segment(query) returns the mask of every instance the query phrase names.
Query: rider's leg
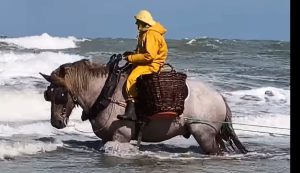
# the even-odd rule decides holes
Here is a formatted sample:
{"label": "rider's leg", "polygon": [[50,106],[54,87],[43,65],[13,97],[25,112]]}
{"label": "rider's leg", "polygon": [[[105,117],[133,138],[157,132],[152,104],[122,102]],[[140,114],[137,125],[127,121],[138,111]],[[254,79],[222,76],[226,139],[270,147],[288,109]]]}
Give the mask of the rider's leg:
{"label": "rider's leg", "polygon": [[136,81],[139,76],[143,74],[148,74],[152,73],[152,72],[148,66],[137,66],[135,69],[134,68],[128,77],[128,78],[126,82],[127,101],[127,105],[125,109],[125,114],[121,115],[118,115],[117,118],[122,119],[132,120],[136,120],[137,118],[135,111],[135,98],[137,98],[137,92]]}
{"label": "rider's leg", "polygon": [[133,121],[137,120],[137,117],[135,111],[135,103],[133,99],[131,99],[133,100],[129,99],[128,98],[127,103],[125,110],[125,114],[117,115],[117,118],[123,120],[133,120]]}

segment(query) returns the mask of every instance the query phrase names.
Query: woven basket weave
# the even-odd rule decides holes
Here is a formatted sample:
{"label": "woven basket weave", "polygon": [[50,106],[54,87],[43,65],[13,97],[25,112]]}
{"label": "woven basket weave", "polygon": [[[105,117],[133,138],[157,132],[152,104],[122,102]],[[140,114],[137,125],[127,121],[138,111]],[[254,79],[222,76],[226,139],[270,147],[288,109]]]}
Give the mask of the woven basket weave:
{"label": "woven basket weave", "polygon": [[137,109],[138,113],[144,115],[149,116],[157,113],[164,112],[176,112],[178,116],[183,113],[184,107],[184,102],[187,95],[187,90],[186,81],[187,75],[183,73],[176,72],[170,64],[166,64],[163,66],[167,66],[171,67],[171,71],[160,71],[157,73],[142,75],[137,79],[137,84],[138,96]]}

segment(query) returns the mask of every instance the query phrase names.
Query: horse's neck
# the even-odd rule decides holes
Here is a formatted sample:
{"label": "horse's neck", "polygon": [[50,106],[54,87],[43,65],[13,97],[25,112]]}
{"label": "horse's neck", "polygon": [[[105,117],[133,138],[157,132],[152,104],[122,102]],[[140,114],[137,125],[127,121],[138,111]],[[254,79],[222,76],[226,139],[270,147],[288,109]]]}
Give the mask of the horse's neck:
{"label": "horse's neck", "polygon": [[[88,112],[95,102],[100,94],[103,88],[107,78],[107,76],[100,76],[98,77],[93,79],[89,81],[88,88],[81,93],[79,97],[81,103],[80,105],[82,108],[84,112]],[[123,101],[122,88],[123,85],[127,78],[127,76],[122,75],[120,79],[117,87],[113,96],[114,100],[121,101]]]}
{"label": "horse's neck", "polygon": [[87,89],[82,92],[79,97],[80,97],[82,104],[83,105],[81,105],[84,111],[85,111],[91,108],[99,95],[104,85],[107,78],[107,76],[99,76],[99,77],[91,79],[88,84],[88,85]]}

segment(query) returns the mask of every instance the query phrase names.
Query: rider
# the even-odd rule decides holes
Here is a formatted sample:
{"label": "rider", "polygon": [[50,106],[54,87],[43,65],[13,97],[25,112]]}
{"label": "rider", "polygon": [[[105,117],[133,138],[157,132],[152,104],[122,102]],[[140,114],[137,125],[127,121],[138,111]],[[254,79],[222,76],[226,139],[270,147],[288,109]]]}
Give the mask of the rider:
{"label": "rider", "polygon": [[128,77],[126,84],[127,100],[127,104],[125,110],[125,114],[116,116],[120,119],[132,120],[136,120],[135,108],[134,103],[137,96],[136,85],[136,81],[139,76],[143,74],[150,74],[158,71],[165,62],[167,57],[168,52],[168,48],[164,36],[167,30],[159,23],[153,19],[151,13],[146,10],[141,10],[134,16],[139,34],[138,33],[138,38],[136,50],[133,52],[125,52],[123,55],[127,61],[133,64],[134,68]]}

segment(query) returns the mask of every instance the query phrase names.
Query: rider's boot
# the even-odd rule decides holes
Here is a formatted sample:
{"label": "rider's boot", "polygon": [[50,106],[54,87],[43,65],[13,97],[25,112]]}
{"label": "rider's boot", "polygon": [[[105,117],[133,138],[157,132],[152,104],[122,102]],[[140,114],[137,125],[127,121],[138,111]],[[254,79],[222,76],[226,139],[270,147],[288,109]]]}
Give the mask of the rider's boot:
{"label": "rider's boot", "polygon": [[133,100],[128,100],[127,103],[125,110],[125,114],[119,115],[117,115],[117,118],[123,120],[133,120],[133,121],[137,120],[137,118],[135,110],[135,104]]}

